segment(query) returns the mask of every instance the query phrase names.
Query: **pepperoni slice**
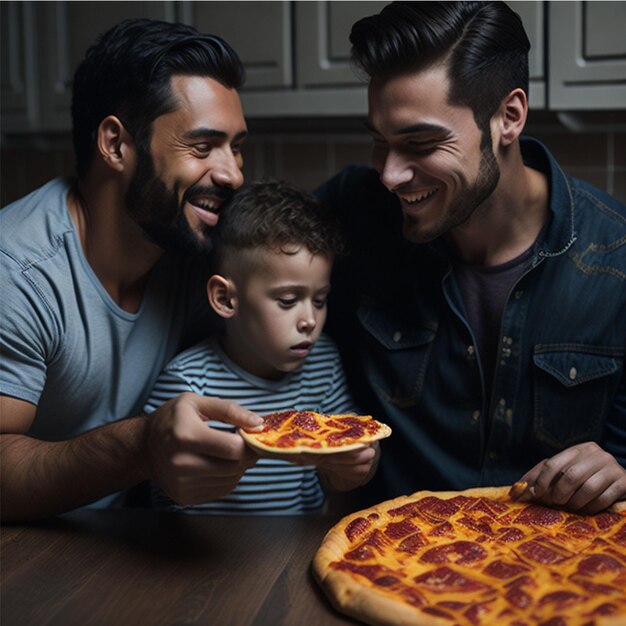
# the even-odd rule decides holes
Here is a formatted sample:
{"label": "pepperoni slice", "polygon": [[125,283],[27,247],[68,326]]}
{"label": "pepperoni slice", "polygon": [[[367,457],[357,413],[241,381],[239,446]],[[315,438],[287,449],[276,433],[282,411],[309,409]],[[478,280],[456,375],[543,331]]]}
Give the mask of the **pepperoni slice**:
{"label": "pepperoni slice", "polygon": [[519,541],[525,537],[524,531],[514,527],[502,527],[497,530],[498,535],[496,539],[497,541],[506,543],[511,542],[515,542]]}
{"label": "pepperoni slice", "polygon": [[559,610],[570,607],[581,602],[585,597],[572,591],[561,590],[549,593],[540,598],[539,603],[540,607],[547,604],[552,604]]}
{"label": "pepperoni slice", "polygon": [[337,418],[333,421],[339,424],[343,428],[351,428],[355,427],[363,428],[371,434],[377,433],[380,427],[373,419],[368,419],[366,420],[348,416],[345,417]]}
{"label": "pepperoni slice", "polygon": [[521,574],[530,570],[530,568],[523,565],[509,563],[500,559],[496,559],[490,563],[483,571],[487,575],[503,580],[513,578]]}
{"label": "pepperoni slice", "polygon": [[274,445],[277,447],[282,448],[290,447],[297,441],[302,439],[313,440],[314,437],[303,432],[298,430],[283,435],[279,437],[276,441]]}
{"label": "pepperoni slice", "polygon": [[564,618],[559,616],[556,616],[551,618],[546,621],[541,622],[538,626],[567,626],[567,622]]}
{"label": "pepperoni slice", "polygon": [[405,552],[413,554],[417,553],[419,549],[428,543],[424,537],[421,532],[417,532],[407,537],[399,544],[397,549],[402,552]]}
{"label": "pepperoni slice", "polygon": [[310,412],[301,412],[292,420],[292,424],[303,430],[312,432],[320,429],[320,425],[314,415]]}
{"label": "pepperoni slice", "polygon": [[329,446],[344,444],[346,439],[357,439],[363,436],[365,432],[364,428],[359,425],[350,428],[344,431],[330,433],[326,438],[326,440]]}
{"label": "pepperoni slice", "polygon": [[366,560],[373,558],[375,554],[371,547],[366,545],[361,545],[353,550],[349,551],[344,555],[346,559],[351,560],[355,560],[359,561]]}
{"label": "pepperoni slice", "polygon": [[345,533],[348,538],[351,542],[358,536],[362,535],[365,531],[369,529],[371,525],[370,521],[363,517],[357,517],[348,524],[345,529]]}
{"label": "pepperoni slice", "polygon": [[561,562],[565,560],[569,557],[563,555],[547,546],[543,545],[536,540],[531,540],[518,546],[518,549],[523,555],[535,562],[542,564],[549,565]]}
{"label": "pepperoni slice", "polygon": [[621,521],[624,521],[624,516],[617,513],[609,512],[603,512],[594,516],[594,520],[599,530],[606,530],[610,528]]}
{"label": "pepperoni slice", "polygon": [[399,522],[390,522],[385,529],[384,532],[387,536],[393,539],[399,539],[416,532],[418,529],[408,518]]}
{"label": "pepperoni slice", "polygon": [[446,536],[451,538],[455,538],[456,534],[453,527],[451,523],[446,521],[440,524],[431,530],[428,534],[435,537],[440,536]]}
{"label": "pepperoni slice", "polygon": [[385,587],[393,585],[399,582],[401,580],[395,576],[389,575],[384,576],[380,577],[373,580],[374,584]]}
{"label": "pepperoni slice", "polygon": [[435,547],[428,550],[421,556],[420,561],[427,563],[436,563],[453,562],[462,565],[476,562],[487,558],[487,552],[484,547],[477,543],[469,541],[457,541],[452,543]]}
{"label": "pepperoni slice", "polygon": [[479,519],[474,519],[468,515],[464,515],[457,520],[458,523],[470,529],[488,536],[494,536],[490,523],[492,519],[485,515]]}
{"label": "pepperoni slice", "polygon": [[380,577],[384,569],[381,565],[360,565],[355,563],[344,561],[338,561],[331,564],[335,569],[347,571],[363,576],[368,579],[373,581],[375,579]]}
{"label": "pepperoni slice", "polygon": [[580,574],[588,576],[595,576],[604,572],[615,572],[626,569],[621,563],[611,556],[599,554],[593,554],[582,559],[578,564],[577,571]]}
{"label": "pepperoni slice", "polygon": [[516,518],[517,523],[530,526],[538,526],[547,527],[562,522],[564,518],[563,514],[556,510],[536,505],[530,505],[523,510]]}
{"label": "pepperoni slice", "polygon": [[448,500],[443,500],[434,496],[428,496],[417,501],[418,510],[424,512],[428,513],[434,517],[443,520],[449,519],[451,517],[460,510],[459,505]]}
{"label": "pepperoni slice", "polygon": [[291,410],[287,411],[271,414],[264,417],[264,426],[263,431],[265,432],[278,430],[283,423],[298,412]]}
{"label": "pepperoni slice", "polygon": [[458,592],[471,593],[488,589],[488,586],[480,582],[467,577],[445,566],[433,570],[425,573],[418,576],[413,579],[416,584],[425,588],[435,593],[447,593]]}

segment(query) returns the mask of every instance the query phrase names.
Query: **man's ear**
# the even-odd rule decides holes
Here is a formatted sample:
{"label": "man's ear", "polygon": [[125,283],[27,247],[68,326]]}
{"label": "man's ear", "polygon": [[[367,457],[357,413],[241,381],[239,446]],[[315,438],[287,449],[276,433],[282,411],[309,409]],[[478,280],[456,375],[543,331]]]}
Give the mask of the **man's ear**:
{"label": "man's ear", "polygon": [[130,134],[125,128],[121,121],[115,115],[109,115],[101,121],[98,127],[97,133],[97,144],[98,150],[104,162],[115,171],[122,172],[131,165],[130,159],[134,160],[131,154],[131,149],[134,145]]}
{"label": "man's ear", "polygon": [[496,120],[496,129],[492,128],[492,136],[496,130],[501,145],[507,146],[514,142],[522,133],[526,122],[528,110],[528,104],[525,92],[520,88],[516,88],[507,95],[503,100],[497,113],[492,120]]}
{"label": "man's ear", "polygon": [[233,317],[236,312],[237,305],[236,288],[232,280],[226,278],[220,275],[216,274],[210,277],[207,283],[207,294],[209,303],[218,315],[226,319]]}

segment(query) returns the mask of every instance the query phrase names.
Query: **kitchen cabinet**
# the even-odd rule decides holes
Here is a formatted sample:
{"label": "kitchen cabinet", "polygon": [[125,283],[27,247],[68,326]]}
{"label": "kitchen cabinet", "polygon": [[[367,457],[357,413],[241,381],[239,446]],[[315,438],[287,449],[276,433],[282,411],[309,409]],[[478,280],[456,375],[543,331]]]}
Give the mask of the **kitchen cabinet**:
{"label": "kitchen cabinet", "polygon": [[[65,131],[70,130],[71,82],[74,70],[96,36],[120,20],[131,17],[147,17],[192,24],[200,30],[221,35],[238,51],[246,68],[247,81],[241,94],[245,113],[249,118],[363,116],[367,110],[366,85],[349,64],[349,30],[356,20],[379,11],[387,2],[317,1],[268,1],[254,2],[168,1],[20,2],[12,0],[0,4],[2,22],[1,57],[2,134]],[[626,109],[626,40],[623,36],[623,25],[626,21],[626,2],[597,2],[572,2],[510,1],[525,23],[532,46],[529,59],[531,108],[557,110]]]}
{"label": "kitchen cabinet", "polygon": [[3,128],[20,129],[36,128],[38,108],[38,90],[32,69],[36,62],[35,55],[35,38],[33,12],[31,3],[4,2],[0,3],[0,64],[0,93],[2,105],[2,124]]}
{"label": "kitchen cabinet", "polygon": [[549,37],[550,72],[549,77],[549,107],[554,110],[589,109],[626,109],[626,2],[594,1],[548,2],[550,28]]}
{"label": "kitchen cabinet", "polygon": [[178,6],[178,19],[195,27],[202,32],[216,34],[225,39],[237,52],[246,69],[246,90],[279,90],[293,87],[292,11],[294,3],[277,1],[205,2],[181,2]]}
{"label": "kitchen cabinet", "polygon": [[68,128],[71,106],[71,88],[73,75],[85,52],[98,35],[124,19],[139,17],[172,21],[174,17],[174,2],[147,1],[143,2],[105,1],[81,2],[63,1],[34,3],[38,8],[39,32],[42,38],[38,55],[39,69],[40,100],[41,104],[40,125],[47,130],[64,130]]}

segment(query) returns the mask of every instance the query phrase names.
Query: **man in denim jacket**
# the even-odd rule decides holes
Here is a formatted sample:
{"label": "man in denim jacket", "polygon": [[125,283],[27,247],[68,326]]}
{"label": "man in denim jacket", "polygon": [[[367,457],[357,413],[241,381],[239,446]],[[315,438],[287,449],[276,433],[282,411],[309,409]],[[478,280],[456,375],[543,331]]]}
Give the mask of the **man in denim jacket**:
{"label": "man in denim jacket", "polygon": [[373,138],[373,169],[351,167],[318,189],[318,195],[341,215],[352,250],[334,278],[331,329],[340,345],[359,405],[391,424],[394,435],[384,443],[374,500],[423,489],[461,489],[473,486],[503,485],[521,479],[529,484],[521,498],[592,514],[626,497],[626,382],[623,363],[626,343],[626,207],[603,192],[566,175],[541,143],[520,137],[527,117],[528,41],[519,17],[502,2],[395,3],[354,25],[351,35],[354,62],[370,77],[368,126]]}

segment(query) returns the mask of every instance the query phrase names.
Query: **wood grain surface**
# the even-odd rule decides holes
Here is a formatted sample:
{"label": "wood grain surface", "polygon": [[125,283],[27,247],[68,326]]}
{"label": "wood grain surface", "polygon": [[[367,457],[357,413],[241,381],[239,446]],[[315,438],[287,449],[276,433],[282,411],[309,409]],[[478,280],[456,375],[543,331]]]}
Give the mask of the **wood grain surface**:
{"label": "wood grain surface", "polygon": [[76,511],[43,523],[25,526],[3,525],[0,537],[0,601],[2,626],[87,625],[144,626],[163,625],[274,626],[285,625],[328,626],[357,624],[334,611],[313,579],[311,572],[311,561],[326,531],[338,520],[337,516],[324,515],[291,517],[230,517],[156,513],[146,509]]}

